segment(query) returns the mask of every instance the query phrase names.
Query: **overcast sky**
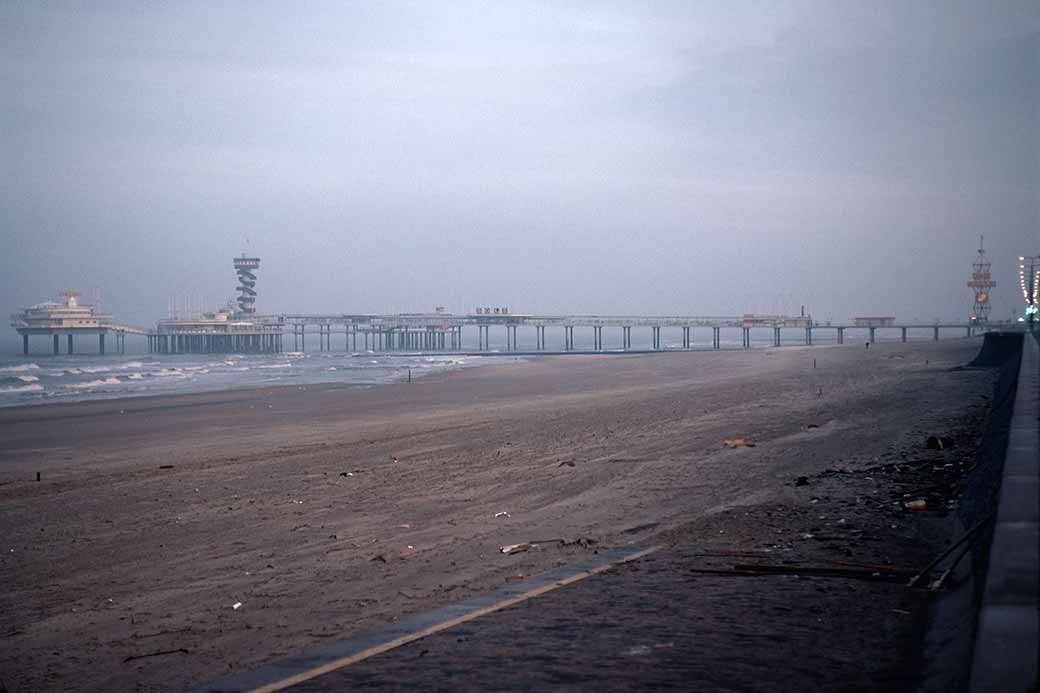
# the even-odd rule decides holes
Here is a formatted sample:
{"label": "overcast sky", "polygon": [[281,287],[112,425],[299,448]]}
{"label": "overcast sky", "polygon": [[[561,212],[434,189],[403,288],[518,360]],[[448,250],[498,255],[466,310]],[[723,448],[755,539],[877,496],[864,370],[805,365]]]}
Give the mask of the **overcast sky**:
{"label": "overcast sky", "polygon": [[0,308],[9,313],[69,287],[88,295],[97,284],[120,321],[143,326],[165,316],[170,296],[196,291],[213,307],[235,294],[231,257],[245,250],[260,256],[259,311],[408,311],[504,304],[519,312],[588,312],[716,315],[797,311],[803,302],[820,320],[878,313],[907,319],[966,318],[973,302],[965,283],[983,232],[998,284],[993,301],[995,318],[1021,308],[1016,257],[1040,250],[1040,2],[833,2],[304,2],[8,2],[0,7]]}

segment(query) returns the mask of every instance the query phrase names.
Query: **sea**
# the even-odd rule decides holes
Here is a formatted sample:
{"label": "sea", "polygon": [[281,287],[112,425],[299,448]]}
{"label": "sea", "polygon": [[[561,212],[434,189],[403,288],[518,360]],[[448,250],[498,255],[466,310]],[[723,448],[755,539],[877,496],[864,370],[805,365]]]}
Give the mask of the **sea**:
{"label": "sea", "polygon": [[422,376],[470,366],[518,360],[511,356],[417,355],[388,355],[371,353],[318,352],[312,353],[294,352],[262,355],[230,354],[162,355],[156,354],[104,355],[77,354],[70,356],[21,357],[0,359],[0,408],[92,400],[293,385],[336,384],[370,387]]}
{"label": "sea", "polygon": [[[292,352],[276,354],[167,354],[129,353],[122,355],[79,353],[72,355],[16,355],[21,344],[12,342],[0,357],[0,408],[80,401],[292,385],[339,384],[361,387],[373,387],[406,379],[457,369],[534,358],[507,353],[504,333],[495,334],[487,354],[421,354],[373,352],[325,351]],[[662,345],[665,351],[681,350],[681,330],[664,329]],[[770,348],[772,330],[752,330],[752,348]],[[710,329],[696,329],[694,351],[710,351]],[[722,349],[741,349],[739,331],[723,331]],[[804,337],[802,330],[784,330],[784,345],[800,345]],[[591,329],[575,335],[577,350],[592,349]],[[633,335],[633,346],[636,350],[649,348],[649,329]],[[611,330],[605,337],[607,351],[620,345],[620,330]],[[549,351],[563,350],[562,330],[559,335],[549,335]],[[835,343],[830,331],[822,331],[814,341],[818,344]],[[533,346],[533,332],[529,341],[521,338],[521,349]],[[131,344],[128,336],[128,348],[142,349],[143,344]],[[463,345],[476,351],[477,343]],[[879,334],[879,340],[890,336]]]}

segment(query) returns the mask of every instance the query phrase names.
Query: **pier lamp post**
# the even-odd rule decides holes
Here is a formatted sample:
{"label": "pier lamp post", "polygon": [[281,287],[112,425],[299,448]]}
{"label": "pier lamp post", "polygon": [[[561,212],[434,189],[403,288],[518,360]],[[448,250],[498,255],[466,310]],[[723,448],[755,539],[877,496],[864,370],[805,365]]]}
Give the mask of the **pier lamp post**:
{"label": "pier lamp post", "polygon": [[1040,297],[1040,255],[1032,256],[1019,256],[1019,264],[1020,286],[1026,305],[1025,312],[1025,319],[1031,331],[1038,320],[1038,305]]}

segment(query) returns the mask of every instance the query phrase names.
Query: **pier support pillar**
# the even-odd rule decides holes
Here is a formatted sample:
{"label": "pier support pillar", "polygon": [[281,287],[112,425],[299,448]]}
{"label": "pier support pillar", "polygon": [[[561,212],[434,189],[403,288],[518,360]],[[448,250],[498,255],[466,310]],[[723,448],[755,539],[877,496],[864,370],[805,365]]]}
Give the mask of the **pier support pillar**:
{"label": "pier support pillar", "polygon": [[67,335],[67,349],[69,355],[73,354],[73,336],[71,333]]}
{"label": "pier support pillar", "polygon": [[876,334],[876,328],[874,327],[870,327],[869,330],[869,342],[871,343],[875,343]]}
{"label": "pier support pillar", "polygon": [[713,348],[717,350],[721,348],[721,327],[713,327]]}
{"label": "pier support pillar", "polygon": [[908,328],[905,327],[901,328],[901,334],[902,342],[905,343],[907,342],[907,329]]}
{"label": "pier support pillar", "polygon": [[29,355],[29,336],[27,333],[22,335],[23,347],[23,355]]}
{"label": "pier support pillar", "polygon": [[743,334],[743,347],[746,349],[750,348],[750,328],[746,327],[742,328]]}
{"label": "pier support pillar", "polygon": [[100,356],[105,354],[105,333],[99,333],[99,352]]}
{"label": "pier support pillar", "polygon": [[622,326],[622,333],[623,349],[627,350],[631,349],[631,326]]}
{"label": "pier support pillar", "polygon": [[781,327],[774,327],[774,346],[778,347],[781,346]]}
{"label": "pier support pillar", "polygon": [[840,327],[837,330],[837,340],[838,344],[844,344],[844,328]]}

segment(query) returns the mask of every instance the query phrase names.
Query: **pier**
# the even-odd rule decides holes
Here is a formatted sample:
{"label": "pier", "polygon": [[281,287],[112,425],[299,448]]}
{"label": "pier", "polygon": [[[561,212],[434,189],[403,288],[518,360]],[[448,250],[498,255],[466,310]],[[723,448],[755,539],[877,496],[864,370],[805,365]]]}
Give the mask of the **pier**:
{"label": "pier", "polygon": [[[149,349],[159,353],[280,352],[291,346],[293,351],[307,352],[308,342],[319,351],[430,352],[473,352],[463,347],[463,335],[476,333],[476,353],[490,352],[492,332],[504,337],[506,353],[587,353],[663,351],[662,329],[681,330],[681,349],[708,348],[721,350],[724,336],[739,336],[742,348],[751,349],[753,332],[769,334],[772,346],[792,344],[812,345],[821,334],[831,335],[838,345],[855,335],[868,343],[876,343],[879,333],[896,333],[904,343],[914,334],[925,334],[937,341],[942,334],[970,337],[991,327],[970,322],[897,323],[888,319],[878,323],[854,321],[840,323],[818,322],[804,316],[676,316],[494,314],[454,314],[440,312],[425,314],[315,314],[293,313],[257,317],[246,323],[230,323],[225,327],[193,321],[165,321],[157,331],[149,334]],[[562,336],[563,352],[551,352],[547,346],[549,330]],[[649,336],[649,348],[633,348],[633,331],[640,331]],[[592,337],[592,349],[578,349],[574,337],[583,331]],[[790,339],[792,329],[798,337]]]}

